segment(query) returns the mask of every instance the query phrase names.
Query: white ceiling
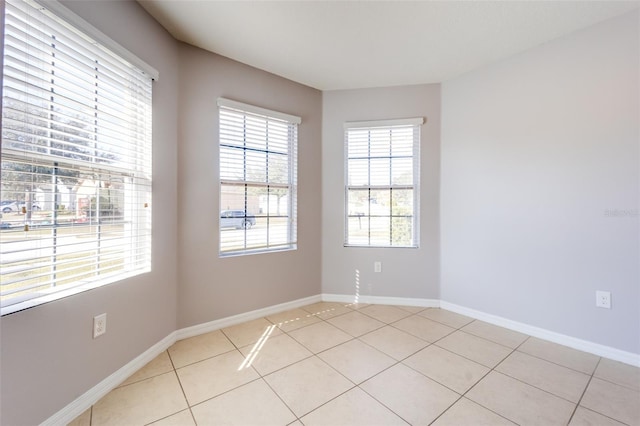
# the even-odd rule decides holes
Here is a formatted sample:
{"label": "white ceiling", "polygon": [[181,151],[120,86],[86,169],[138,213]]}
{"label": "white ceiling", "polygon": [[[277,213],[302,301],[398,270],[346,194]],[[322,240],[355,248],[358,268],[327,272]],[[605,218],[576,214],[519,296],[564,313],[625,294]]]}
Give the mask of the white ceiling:
{"label": "white ceiling", "polygon": [[356,1],[275,1],[139,0],[140,4],[176,38],[185,42],[321,90],[361,88],[442,82],[466,72],[639,7],[640,1]]}

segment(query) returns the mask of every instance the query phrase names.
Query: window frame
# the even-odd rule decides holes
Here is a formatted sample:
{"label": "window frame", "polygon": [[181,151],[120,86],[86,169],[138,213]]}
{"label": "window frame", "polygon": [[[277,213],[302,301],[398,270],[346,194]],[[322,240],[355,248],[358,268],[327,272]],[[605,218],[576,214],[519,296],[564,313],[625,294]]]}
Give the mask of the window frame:
{"label": "window frame", "polygon": [[[218,148],[219,209],[218,218],[219,258],[285,251],[297,250],[297,174],[298,128],[302,121],[300,117],[220,97],[218,101],[218,123],[219,127]],[[253,147],[248,147],[249,139],[247,135],[248,120],[263,121],[266,127],[269,123],[287,127],[287,143],[286,162],[287,178],[286,182],[274,182],[269,179],[269,165],[268,158],[273,155],[285,156],[282,152],[270,150],[269,145],[275,139],[269,139],[267,132],[264,149]],[[251,190],[266,189],[267,195],[273,188],[286,190],[286,195],[277,197],[278,211],[281,197],[286,197],[287,201],[286,215],[270,214],[271,194],[267,196],[267,214],[260,207],[260,212],[250,211],[248,204]],[[252,223],[247,227],[243,226],[240,231],[243,235],[241,247],[235,249],[222,247],[229,242],[223,240],[223,234],[229,227],[223,227],[222,211],[244,211],[245,223]],[[249,161],[246,154],[250,151],[265,156],[264,181],[258,178],[251,180],[247,173]],[[223,163],[230,152],[243,152],[241,172],[242,178],[223,177],[223,173],[228,172],[230,163]],[[271,219],[286,217],[286,241],[272,244],[270,242]],[[244,192],[244,203],[242,208],[224,205],[223,198],[227,187],[241,187]],[[257,224],[260,229],[260,220],[267,220],[266,239],[263,244],[249,242],[249,233],[252,226]],[[243,139],[238,138],[234,139],[228,134],[224,134],[225,130],[239,130],[242,128]],[[242,126],[237,126],[232,129],[228,118],[232,115],[242,119]],[[223,148],[229,151],[223,154]],[[262,199],[258,204],[265,204]]]}
{"label": "window frame", "polygon": [[[38,41],[30,31],[45,31],[30,21],[20,24],[19,14],[26,14],[35,22],[44,22],[49,29],[51,61],[51,85],[50,113],[44,116],[35,112],[43,101],[30,89],[17,89],[21,86],[28,87],[28,81],[46,70],[34,64],[23,71],[24,76],[12,77],[15,94],[9,95],[4,88],[9,77],[3,72],[3,116],[14,106],[24,104],[26,110],[13,114],[11,121],[24,124],[22,130],[29,138],[21,139],[9,134],[17,131],[3,119],[2,151],[3,175],[5,170],[17,176],[28,173],[51,178],[50,184],[32,180],[28,192],[42,191],[52,209],[49,223],[35,229],[31,222],[35,201],[27,197],[23,202],[22,213],[25,219],[14,219],[4,225],[23,220],[25,224],[9,231],[26,241],[37,243],[32,249],[17,248],[30,256],[0,265],[0,275],[7,279],[0,288],[6,297],[1,303],[0,312],[3,316],[151,271],[151,196],[152,174],[152,81],[158,79],[159,72],[55,0],[13,0],[2,5],[6,21],[2,57],[3,68],[21,59],[9,59],[6,39],[9,27],[30,37],[28,42],[14,36],[14,55],[26,55]],[[54,80],[65,81],[55,70],[69,69],[69,60],[80,60],[67,51],[58,55],[58,45],[65,49],[81,49],[84,63],[90,58],[95,69],[91,82],[78,74],[73,77],[84,85],[95,84],[94,106],[81,99],[77,88],[71,89],[72,96],[65,100]],[[105,131],[101,123],[111,122],[105,109],[97,109],[115,95],[107,88],[109,84],[130,96],[127,107],[138,101],[135,112],[128,113],[119,112],[135,125],[135,149],[117,147],[129,145],[128,139],[120,139],[113,132],[114,125]],[[88,217],[89,225],[77,224],[80,198],[68,188],[69,203],[73,203],[74,216],[69,223],[58,221],[58,207],[60,196],[58,170],[70,172],[67,181],[90,186],[90,175],[97,186],[93,201],[83,211]],[[86,117],[86,110],[92,106],[96,109],[94,121],[83,121],[75,116],[63,116],[73,101]],[[88,244],[64,243],[65,232],[80,238],[93,237],[96,247],[83,248]],[[8,266],[15,262],[24,263],[32,275],[17,279]],[[109,226],[117,223],[122,225],[122,238],[109,233]],[[2,197],[23,196],[17,189],[2,188]],[[100,68],[112,74],[114,63],[123,74],[117,78],[105,77]],[[85,133],[95,135],[90,144],[75,146]],[[67,259],[77,255],[87,263],[88,269]],[[49,133],[39,135],[43,120],[49,121]],[[102,223],[101,213],[116,214],[116,204],[121,211]],[[117,243],[117,250],[107,254],[108,249],[100,246]],[[6,244],[22,244],[15,240],[7,234]],[[9,8],[19,13],[9,21]],[[37,142],[41,137],[51,141],[43,146]],[[103,196],[109,194],[109,204],[103,204]],[[98,75],[103,75],[103,84],[97,84]],[[130,138],[132,133],[121,132],[123,138]],[[24,287],[8,288],[21,282]],[[49,258],[50,262],[40,263],[42,258]],[[65,267],[70,272],[62,279]],[[42,272],[42,268],[51,268],[51,272]],[[44,284],[38,284],[40,277],[44,278]],[[67,79],[66,88],[72,88]],[[33,227],[36,235],[29,234]],[[85,124],[75,124],[74,119]]]}
{"label": "window frame", "polygon": [[[344,235],[343,247],[369,248],[420,248],[420,165],[421,127],[426,120],[422,117],[401,119],[346,122],[344,126]],[[408,129],[412,129],[412,182],[408,184],[394,184],[391,180],[393,159],[399,157],[393,155],[391,150],[388,156],[376,156],[371,154],[371,132],[387,130],[392,133],[394,129]],[[394,215],[392,211],[393,207],[389,205],[389,215],[371,215],[372,191],[389,191],[390,202],[395,190],[412,190],[411,240],[410,244],[393,244],[393,218],[408,217]],[[388,184],[378,185],[371,185],[371,160],[382,158],[389,159],[390,177]],[[350,157],[350,131],[368,131],[368,155],[360,157]],[[372,243],[371,230],[371,218],[389,218],[389,244],[382,244],[378,242]],[[363,185],[350,184],[350,160],[367,160],[368,183]],[[349,195],[357,191],[368,191],[367,197],[368,213],[355,215],[350,212]],[[360,224],[363,217],[367,218],[367,243],[357,243],[353,241],[354,236],[350,233],[350,220],[357,217]],[[394,141],[390,140],[390,151]]]}

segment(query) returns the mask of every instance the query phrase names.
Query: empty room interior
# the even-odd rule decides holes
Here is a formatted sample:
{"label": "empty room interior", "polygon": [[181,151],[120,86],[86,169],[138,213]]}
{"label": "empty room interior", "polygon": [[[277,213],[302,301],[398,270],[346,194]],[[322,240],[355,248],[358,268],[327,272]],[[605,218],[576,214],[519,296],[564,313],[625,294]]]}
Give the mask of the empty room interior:
{"label": "empty room interior", "polygon": [[640,1],[437,1],[433,2],[108,0],[3,0],[2,213],[0,231],[0,425],[254,425],[420,424],[449,425],[511,424],[640,425]]}

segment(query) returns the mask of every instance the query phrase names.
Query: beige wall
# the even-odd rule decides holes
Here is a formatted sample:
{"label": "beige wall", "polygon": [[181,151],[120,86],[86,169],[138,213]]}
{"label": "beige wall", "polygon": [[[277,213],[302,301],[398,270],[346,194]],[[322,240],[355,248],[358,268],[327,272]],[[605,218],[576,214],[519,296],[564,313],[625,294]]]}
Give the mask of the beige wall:
{"label": "beige wall", "polygon": [[[440,84],[371,89],[330,91],[324,93],[323,110],[322,152],[323,171],[322,293],[346,295],[401,297],[430,299],[439,297],[439,225],[438,221],[440,130]],[[344,122],[349,121],[360,121],[420,117],[425,117],[426,122],[421,128],[421,178],[420,203],[421,207],[420,248],[368,248],[344,247]],[[382,273],[373,273],[375,261],[382,261]]]}
{"label": "beige wall", "polygon": [[[179,170],[179,272],[178,327],[190,326],[320,293],[321,195],[321,137],[322,95],[319,91],[185,44],[180,44],[180,66],[181,70],[178,104],[180,127],[178,156]],[[218,219],[219,214],[218,143],[218,119],[217,100],[219,96],[269,109],[302,117],[298,138],[298,250],[246,256],[219,258],[219,242]]]}
{"label": "beige wall", "polygon": [[[32,425],[39,424],[176,329],[177,237],[177,103],[178,69],[177,42],[135,2],[69,1],[65,5],[160,71],[160,80],[153,84],[153,177],[154,181],[153,204],[153,267],[150,273],[3,317],[0,321],[0,425]],[[96,340],[92,340],[92,318],[104,311],[108,316],[108,333]]]}
{"label": "beige wall", "polygon": [[[640,72],[639,17],[637,10],[570,35],[442,84],[442,222],[442,300],[633,353],[640,354],[640,261],[639,192],[640,188],[639,127]],[[595,307],[595,290],[612,291],[612,310]]]}

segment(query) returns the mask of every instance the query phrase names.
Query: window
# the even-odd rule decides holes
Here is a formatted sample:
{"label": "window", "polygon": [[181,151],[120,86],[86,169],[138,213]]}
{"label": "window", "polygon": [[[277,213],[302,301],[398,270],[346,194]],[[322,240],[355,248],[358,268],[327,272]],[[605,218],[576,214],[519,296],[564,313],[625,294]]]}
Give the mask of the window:
{"label": "window", "polygon": [[297,117],[221,98],[218,102],[219,107],[220,181],[220,256],[280,250],[295,249],[297,244],[296,216],[297,154],[297,125],[302,121]]}
{"label": "window", "polygon": [[151,264],[151,82],[157,73],[130,54],[56,2],[50,1],[40,4],[31,1],[6,0],[3,66],[1,180],[0,192],[2,203],[0,223],[0,300],[3,314],[9,313],[150,270]]}
{"label": "window", "polygon": [[346,213],[345,224],[345,246],[390,247],[419,247],[419,167],[420,125],[424,122],[422,118],[379,122],[354,122],[345,124],[345,151],[346,173],[345,196]]}

